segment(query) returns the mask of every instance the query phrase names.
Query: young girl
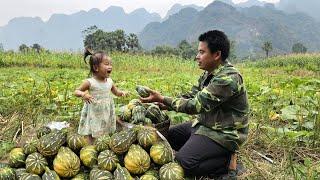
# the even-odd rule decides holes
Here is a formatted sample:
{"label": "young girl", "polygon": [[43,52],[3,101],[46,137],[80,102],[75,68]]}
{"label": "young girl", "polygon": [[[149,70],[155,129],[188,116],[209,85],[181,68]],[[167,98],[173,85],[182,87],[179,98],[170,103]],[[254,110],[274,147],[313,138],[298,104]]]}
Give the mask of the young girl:
{"label": "young girl", "polygon": [[125,96],[126,93],[117,89],[110,77],[112,70],[112,65],[111,58],[101,51],[95,53],[91,53],[87,48],[84,54],[84,60],[87,64],[86,58],[89,56],[90,73],[89,74],[93,77],[84,80],[80,87],[75,90],[75,95],[82,98],[85,103],[82,110],[81,115],[78,131],[79,134],[86,136],[88,141],[92,144],[93,140],[101,135],[113,133],[116,129],[116,120],[114,103],[112,95],[113,94],[117,96]]}

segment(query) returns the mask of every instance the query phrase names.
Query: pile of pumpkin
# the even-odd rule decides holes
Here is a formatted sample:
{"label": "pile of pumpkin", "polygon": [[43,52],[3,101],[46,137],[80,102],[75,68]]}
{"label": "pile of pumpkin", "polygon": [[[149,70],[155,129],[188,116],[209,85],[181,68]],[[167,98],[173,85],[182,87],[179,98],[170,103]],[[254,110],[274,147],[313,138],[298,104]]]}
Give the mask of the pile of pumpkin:
{"label": "pile of pumpkin", "polygon": [[[151,103],[143,103],[138,99],[133,99],[126,105],[121,107],[120,110],[120,119],[126,122],[128,122],[134,124],[140,124],[150,126],[154,126],[155,124],[164,123],[164,122],[169,120],[169,118],[165,112],[161,111],[161,110],[158,105]],[[149,95],[148,91],[146,91],[150,88],[143,86],[137,85],[136,90],[141,97],[148,97]]]}
{"label": "pile of pumpkin", "polygon": [[174,161],[172,150],[170,146],[167,142],[160,139],[155,128],[138,125],[130,129],[126,129],[116,133],[111,136],[105,135],[97,138],[93,145],[89,145],[84,137],[67,129],[57,130],[52,130],[47,127],[43,127],[37,130],[37,140],[26,143],[23,147],[19,147],[12,149],[8,156],[8,164],[0,164],[0,179],[3,180],[19,179],[24,180],[30,179],[34,180],[41,179],[46,180],[69,179],[78,180],[82,179],[99,180],[109,179],[122,180],[140,179],[141,180],[180,180],[184,179],[184,172],[180,165]]}

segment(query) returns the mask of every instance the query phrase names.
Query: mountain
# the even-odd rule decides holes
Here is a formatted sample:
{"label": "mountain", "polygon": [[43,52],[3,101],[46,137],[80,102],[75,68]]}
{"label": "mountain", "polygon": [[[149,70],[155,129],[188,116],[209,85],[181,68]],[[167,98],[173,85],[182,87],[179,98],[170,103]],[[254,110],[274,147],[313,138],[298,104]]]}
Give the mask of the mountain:
{"label": "mountain", "polygon": [[299,0],[280,0],[278,4],[277,5],[278,8],[287,12],[291,13],[302,12],[307,14],[313,17],[319,21],[320,21],[320,13],[319,9],[320,5],[320,1],[318,0],[309,0],[305,1]]}
{"label": "mountain", "polygon": [[220,1],[214,1],[202,10],[198,11],[192,8],[187,8],[182,10],[178,13],[171,16],[167,21],[148,24],[139,35],[140,42],[144,48],[151,49],[158,45],[170,45],[175,46],[181,41],[185,39],[190,42],[197,41],[198,36],[202,33],[209,30],[216,29],[223,30],[230,38],[236,42],[236,52],[241,56],[245,56],[253,52],[262,52],[261,45],[266,41],[272,41],[274,52],[279,53],[285,53],[290,52],[293,44],[299,42],[303,43],[309,50],[315,51],[319,51],[320,43],[320,24],[311,17],[302,13],[289,14],[276,9],[274,5],[268,3],[263,6],[254,6],[247,8],[236,8]]}
{"label": "mountain", "polygon": [[196,9],[198,11],[202,10],[205,7],[195,5],[193,4],[188,5],[174,4],[168,11],[166,15],[163,19],[163,20],[167,20],[169,17],[170,16],[179,12],[181,9],[188,8],[188,7]]}
{"label": "mountain", "polygon": [[107,31],[113,31],[117,29],[122,29],[127,33],[137,33],[143,29],[148,22],[161,21],[161,17],[155,13],[150,13],[142,8],[136,10],[128,14],[124,12],[123,8],[114,6],[112,6],[102,12],[98,9],[92,9],[87,12],[85,11],[80,11],[71,15],[57,14],[52,15],[48,21],[44,22],[39,18],[20,17],[12,19],[6,26],[0,27],[0,42],[4,45],[5,49],[17,49],[19,45],[24,44],[30,45],[37,43],[46,48],[54,50],[76,50],[83,47],[83,42],[82,31],[91,26],[96,25],[100,29]]}

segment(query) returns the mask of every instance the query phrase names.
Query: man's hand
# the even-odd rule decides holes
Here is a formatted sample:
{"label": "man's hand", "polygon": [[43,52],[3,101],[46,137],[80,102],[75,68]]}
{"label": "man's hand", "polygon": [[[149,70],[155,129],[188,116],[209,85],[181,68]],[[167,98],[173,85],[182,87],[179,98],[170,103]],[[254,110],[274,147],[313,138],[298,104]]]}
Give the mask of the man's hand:
{"label": "man's hand", "polygon": [[143,103],[156,102],[163,103],[164,97],[165,96],[163,96],[158,92],[154,90],[150,89],[148,89],[148,91],[150,94],[148,97],[144,98],[140,97],[140,99]]}

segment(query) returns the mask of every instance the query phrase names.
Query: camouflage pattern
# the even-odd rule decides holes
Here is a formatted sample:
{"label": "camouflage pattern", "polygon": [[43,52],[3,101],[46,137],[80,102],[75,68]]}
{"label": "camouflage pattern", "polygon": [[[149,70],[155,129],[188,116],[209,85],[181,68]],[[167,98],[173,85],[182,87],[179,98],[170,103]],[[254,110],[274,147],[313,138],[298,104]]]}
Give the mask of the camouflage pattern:
{"label": "camouflage pattern", "polygon": [[229,150],[234,152],[239,149],[239,146],[247,139],[248,129],[248,117],[249,107],[246,90],[243,81],[242,77],[238,70],[226,61],[224,64],[222,64],[212,72],[204,72],[198,80],[198,85],[192,87],[191,91],[176,98],[166,97],[164,99],[164,104],[174,111],[190,114],[198,114],[193,124],[197,129],[195,133],[198,134],[207,136],[220,144]]}

